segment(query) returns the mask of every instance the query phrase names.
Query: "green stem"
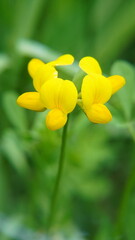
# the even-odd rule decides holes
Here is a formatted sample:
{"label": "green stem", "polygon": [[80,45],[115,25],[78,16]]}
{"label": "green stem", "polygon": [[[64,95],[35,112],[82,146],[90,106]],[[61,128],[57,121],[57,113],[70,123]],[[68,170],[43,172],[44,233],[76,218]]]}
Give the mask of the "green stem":
{"label": "green stem", "polygon": [[60,154],[59,161],[58,171],[57,173],[56,180],[52,196],[52,199],[50,207],[50,213],[48,221],[48,231],[50,230],[54,217],[55,209],[58,196],[60,186],[62,175],[64,163],[65,155],[66,140],[67,138],[66,139],[67,134],[67,130],[69,118],[68,119],[68,120],[66,124],[63,129],[62,138]]}

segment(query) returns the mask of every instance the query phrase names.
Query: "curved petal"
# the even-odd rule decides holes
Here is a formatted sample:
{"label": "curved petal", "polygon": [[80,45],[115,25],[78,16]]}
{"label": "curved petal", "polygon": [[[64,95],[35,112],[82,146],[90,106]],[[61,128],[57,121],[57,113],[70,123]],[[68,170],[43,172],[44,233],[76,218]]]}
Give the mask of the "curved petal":
{"label": "curved petal", "polygon": [[55,60],[50,62],[50,63],[47,64],[57,66],[65,65],[69,65],[73,63],[74,61],[74,57],[73,56],[69,54],[64,54],[66,55],[63,55],[59,57]]}
{"label": "curved petal", "polygon": [[63,80],[61,88],[59,94],[59,104],[60,110],[61,108],[63,112],[67,113],[72,112],[76,105],[77,101],[78,93],[76,88],[73,82],[72,82],[68,80]]}
{"label": "curved petal", "polygon": [[48,129],[52,130],[56,130],[61,128],[66,124],[67,120],[67,115],[62,112],[62,111],[58,109],[54,109],[52,110],[47,114],[46,119],[46,124]]}
{"label": "curved petal", "polygon": [[50,109],[59,108],[59,95],[62,84],[62,82],[63,80],[59,78],[55,78],[57,79],[52,79],[46,82],[45,82],[41,88],[40,93],[41,99],[47,109]]}
{"label": "curved petal", "polygon": [[117,75],[113,75],[115,76],[111,76],[107,78],[110,82],[112,87],[112,94],[114,94],[116,92],[125,85],[126,81],[125,81],[124,77]]}
{"label": "curved petal", "polygon": [[110,112],[106,106],[102,104],[93,104],[89,110],[85,111],[88,118],[91,122],[96,123],[100,123],[104,124],[110,122],[112,120],[112,116]]}
{"label": "curved petal", "polygon": [[44,111],[45,109],[45,108],[42,102],[41,102],[39,93],[35,92],[28,92],[24,93],[17,98],[17,104],[22,107],[30,110],[39,111]]}
{"label": "curved petal", "polygon": [[41,67],[45,65],[44,62],[40,61],[42,60],[36,59],[32,59],[28,64],[28,71],[31,77],[33,78],[37,70]]}
{"label": "curved petal", "polygon": [[91,104],[98,103],[104,104],[106,102],[110,99],[112,92],[112,88],[110,82],[104,76],[96,74],[92,74],[85,76],[83,80],[81,92],[82,94],[82,99],[84,106],[84,108],[88,109],[91,105]]}
{"label": "curved petal", "polygon": [[95,85],[93,79],[92,79],[88,75],[84,77],[82,84],[81,91],[82,101],[85,109],[89,109],[94,101],[95,91]]}
{"label": "curved petal", "polygon": [[52,79],[46,82],[42,87],[40,92],[41,96],[41,98],[46,108],[51,109],[56,108],[61,109],[64,113],[68,113],[72,111],[74,109],[77,102],[77,90],[75,86],[72,81],[66,80],[65,80],[58,78],[54,79]]}
{"label": "curved petal", "polygon": [[79,63],[80,68],[85,72],[88,74],[94,73],[98,74],[102,74],[102,71],[99,64],[97,60],[91,57],[85,57],[81,59]]}
{"label": "curved petal", "polygon": [[47,64],[42,65],[44,66],[39,67],[34,76],[33,77],[33,84],[36,90],[39,91],[40,91],[41,86],[47,81],[53,78],[56,78],[58,75],[58,73],[54,67]]}

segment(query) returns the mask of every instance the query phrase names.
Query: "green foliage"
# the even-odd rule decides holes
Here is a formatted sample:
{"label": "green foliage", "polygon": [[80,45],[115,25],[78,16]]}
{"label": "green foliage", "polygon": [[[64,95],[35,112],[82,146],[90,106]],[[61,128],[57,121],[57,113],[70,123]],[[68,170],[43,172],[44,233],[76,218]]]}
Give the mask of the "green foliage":
{"label": "green foliage", "polygon": [[[134,162],[135,154],[134,146],[135,134],[135,96],[134,92],[135,84],[135,51],[134,44],[135,22],[135,1],[93,0],[70,0],[66,1],[58,0],[47,1],[39,0],[1,0],[0,5],[1,26],[0,31],[1,38],[0,63],[0,77],[1,83],[0,87],[1,101],[0,113],[1,117],[0,131],[1,136],[0,151],[0,240],[22,240],[21,233],[16,234],[19,229],[19,224],[27,229],[33,229],[34,233],[45,233],[50,209],[50,202],[56,177],[61,140],[61,130],[54,132],[47,130],[44,123],[46,113],[33,113],[17,106],[16,101],[17,96],[25,91],[33,91],[31,81],[28,75],[26,65],[31,57],[38,57],[46,62],[54,59],[62,53],[72,53],[75,57],[76,61],[75,65],[60,69],[60,75],[64,78],[71,79],[79,69],[76,63],[81,57],[90,55],[97,58],[100,62],[104,72],[108,74],[111,68],[111,75],[121,74],[126,80],[126,84],[111,100],[108,106],[113,115],[113,121],[105,126],[90,124],[85,115],[77,108],[70,120],[69,124],[65,163],[53,226],[54,235],[51,239],[96,240],[133,240],[135,233],[134,227],[135,215],[135,166]],[[4,223],[1,213],[7,216]]]}
{"label": "green foliage", "polygon": [[3,95],[3,100],[2,102],[5,113],[6,114],[9,121],[17,130],[22,131],[26,131],[27,129],[27,121],[25,113],[25,110],[17,106],[19,105],[16,104],[16,100],[18,96],[15,92],[5,92]]}
{"label": "green foliage", "polygon": [[126,120],[128,121],[132,119],[132,112],[134,109],[134,103],[135,99],[134,90],[135,72],[135,68],[132,65],[125,61],[118,61],[114,63],[111,70],[111,74],[114,75],[119,75],[123,76],[126,80],[126,86],[117,93],[117,95],[119,99],[122,109],[123,109]]}

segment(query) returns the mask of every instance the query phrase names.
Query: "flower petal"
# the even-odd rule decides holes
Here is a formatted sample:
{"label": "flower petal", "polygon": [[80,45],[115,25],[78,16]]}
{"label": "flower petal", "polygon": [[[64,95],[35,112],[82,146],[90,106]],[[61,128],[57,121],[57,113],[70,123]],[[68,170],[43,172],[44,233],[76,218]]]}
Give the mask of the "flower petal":
{"label": "flower petal", "polygon": [[70,112],[74,109],[77,102],[77,90],[75,86],[72,82],[68,80],[64,80],[59,78],[55,78],[57,79],[52,79],[46,82],[42,87],[40,92],[41,94],[41,98],[46,108],[50,109],[57,108],[62,110],[66,114]]}
{"label": "flower petal", "polygon": [[81,92],[82,94],[82,98],[83,104],[85,109],[88,109],[91,105],[91,104],[95,103],[99,103],[103,104],[109,100],[111,96],[112,92],[112,88],[110,83],[108,80],[108,79],[101,75],[97,74],[91,74],[86,76],[85,76],[83,80]]}
{"label": "flower petal", "polygon": [[81,59],[79,63],[80,68],[85,72],[88,74],[94,73],[98,74],[102,74],[102,71],[99,64],[97,60],[91,57],[85,57]]}
{"label": "flower petal", "polygon": [[111,76],[107,78],[110,82],[112,87],[112,94],[114,94],[116,92],[125,85],[126,81],[125,81],[124,77],[117,75],[113,75],[115,76]]}
{"label": "flower petal", "polygon": [[52,79],[44,83],[43,86],[42,86],[40,91],[41,99],[47,109],[50,109],[59,108],[59,95],[60,89],[62,85],[62,82],[63,80],[59,78],[55,78],[57,79]]}
{"label": "flower petal", "polygon": [[69,65],[73,63],[74,61],[74,57],[73,56],[69,54],[66,54],[61,56],[55,60],[50,62],[50,63],[47,64],[57,66],[65,65]]}
{"label": "flower petal", "polygon": [[46,119],[46,124],[48,129],[52,130],[56,130],[61,128],[66,124],[67,120],[67,115],[62,112],[62,111],[58,109],[54,109],[52,110],[47,114]]}
{"label": "flower petal", "polygon": [[36,72],[40,67],[44,66],[44,62],[40,61],[42,60],[36,59],[32,59],[28,64],[28,71],[31,77],[33,78]]}
{"label": "flower petal", "polygon": [[61,88],[59,94],[59,106],[62,110],[63,112],[67,113],[72,112],[76,105],[77,101],[78,93],[76,88],[73,82],[72,82],[68,80],[63,80]]}
{"label": "flower petal", "polygon": [[28,92],[24,93],[18,97],[17,102],[18,105],[27,109],[37,111],[44,111],[45,109],[45,108],[42,102],[41,102],[39,93],[35,92]]}
{"label": "flower petal", "polygon": [[112,120],[112,116],[110,112],[106,106],[102,104],[93,104],[89,110],[85,111],[88,118],[91,122],[96,123],[100,123],[104,124],[110,122]]}
{"label": "flower petal", "polygon": [[47,64],[42,65],[44,66],[39,67],[37,71],[35,73],[33,77],[33,84],[36,90],[39,91],[40,91],[41,86],[47,81],[53,78],[56,78],[58,75],[58,73],[54,67]]}
{"label": "flower petal", "polygon": [[91,77],[87,75],[88,76],[85,76],[83,80],[81,89],[81,93],[83,104],[85,108],[85,109],[89,109],[94,101],[95,91],[95,85],[93,79],[91,79]]}

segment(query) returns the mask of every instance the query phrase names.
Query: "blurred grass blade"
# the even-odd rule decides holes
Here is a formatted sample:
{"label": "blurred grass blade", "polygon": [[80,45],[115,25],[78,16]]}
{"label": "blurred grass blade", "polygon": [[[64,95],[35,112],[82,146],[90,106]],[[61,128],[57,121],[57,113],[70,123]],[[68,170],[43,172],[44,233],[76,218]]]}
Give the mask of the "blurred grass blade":
{"label": "blurred grass blade", "polygon": [[115,14],[118,10],[120,6],[120,5],[123,0],[119,0],[115,1],[113,0],[107,1],[109,0],[96,0],[95,2],[94,0],[93,10],[92,8],[93,12],[92,10],[93,17],[92,15],[95,24],[94,25],[97,31],[98,30],[102,28],[104,28],[104,27],[110,20]]}
{"label": "blurred grass blade", "polygon": [[8,159],[11,164],[18,172],[18,173],[22,175],[28,171],[28,166],[26,158],[21,146],[22,146],[21,140],[15,133],[15,132],[9,129],[10,130],[5,131],[3,136],[2,139],[1,148],[4,155]]}
{"label": "blurred grass blade", "polygon": [[95,41],[95,52],[97,57],[103,64],[107,64],[111,62],[115,57],[117,57],[120,52],[134,39],[135,29],[135,11],[134,13],[135,6],[135,2],[134,0],[131,0],[127,1],[123,1],[123,3],[121,6],[113,16],[100,31],[97,32],[97,35]]}
{"label": "blurred grass blade", "polygon": [[16,100],[18,96],[15,92],[11,91],[7,92],[6,92],[3,94],[2,103],[4,110],[8,118],[8,119],[12,125],[16,128],[21,131],[26,131],[27,129],[27,121],[25,113],[25,110],[17,105]]}
{"label": "blurred grass blade", "polygon": [[[16,13],[14,16],[13,32],[12,30],[13,35],[12,36],[14,40],[16,40],[21,37],[30,37],[33,33],[36,27],[37,27],[37,23],[40,17],[41,11],[42,13],[43,6],[46,1],[44,0],[25,0],[21,1],[17,1],[16,8]],[[24,24],[24,20],[25,18],[25,23],[27,23],[28,24]],[[16,44],[16,42],[13,43]]]}
{"label": "blurred grass blade", "polygon": [[1,73],[6,70],[6,69],[10,67],[11,63],[10,58],[5,54],[0,54],[0,73]]}
{"label": "blurred grass blade", "polygon": [[[25,56],[33,58],[33,57],[42,59],[43,60],[46,62],[52,61],[53,60],[60,56],[61,54],[55,51],[54,51],[48,47],[47,46],[35,41],[26,39],[20,39],[17,41],[16,48],[17,52],[22,55]],[[77,63],[73,63],[75,64],[67,66],[62,66],[62,69],[63,71],[68,73],[69,71],[73,76],[76,73],[79,68],[78,69]]]}
{"label": "blurred grass blade", "polygon": [[17,42],[16,48],[18,52],[22,54],[23,56],[32,57],[37,57],[45,60],[46,61],[51,61],[58,57],[60,54],[57,52],[52,50],[47,46],[35,41],[26,39],[19,39]]}

